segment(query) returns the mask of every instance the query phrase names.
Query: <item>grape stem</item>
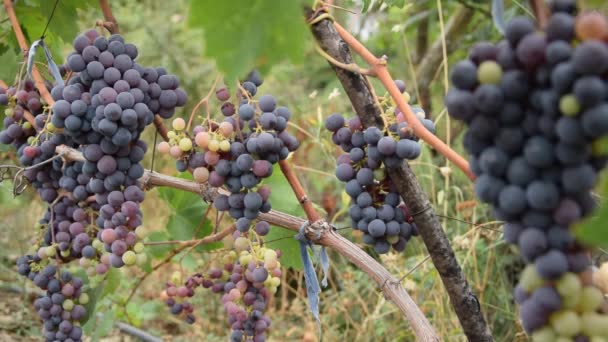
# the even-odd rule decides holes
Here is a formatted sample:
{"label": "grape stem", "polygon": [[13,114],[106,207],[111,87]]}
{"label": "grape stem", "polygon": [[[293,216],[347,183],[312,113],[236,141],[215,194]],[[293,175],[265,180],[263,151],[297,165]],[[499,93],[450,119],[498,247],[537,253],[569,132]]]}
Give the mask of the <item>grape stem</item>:
{"label": "grape stem", "polygon": [[545,1],[543,0],[530,0],[530,4],[537,21],[539,28],[544,28],[548,20],[550,13],[550,12]]}
{"label": "grape stem", "polygon": [[119,27],[118,23],[116,19],[113,15],[110,4],[109,4],[108,0],[99,0],[99,4],[103,14],[104,18],[103,26],[112,34],[119,34]]}
{"label": "grape stem", "polygon": [[202,104],[205,106],[207,121],[209,125],[211,125],[210,112],[208,103],[211,96],[214,93],[215,89],[221,78],[221,76],[217,75],[209,91],[205,97],[200,100],[197,104],[192,110],[186,127],[185,131],[190,131],[191,126],[196,113]]}
{"label": "grape stem", "polygon": [[314,208],[311,201],[308,197],[303,187],[287,160],[282,160],[278,163],[283,174],[290,185],[298,201],[305,212],[309,222],[312,223],[319,221],[321,218],[317,211]]}

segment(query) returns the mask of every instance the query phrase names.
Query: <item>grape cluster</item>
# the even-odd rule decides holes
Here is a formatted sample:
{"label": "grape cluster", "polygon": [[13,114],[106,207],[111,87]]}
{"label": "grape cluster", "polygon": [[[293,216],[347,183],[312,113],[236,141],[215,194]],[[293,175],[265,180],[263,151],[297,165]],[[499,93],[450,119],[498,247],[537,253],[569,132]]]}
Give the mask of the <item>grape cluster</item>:
{"label": "grape cluster", "polygon": [[96,238],[104,243],[100,252],[109,252],[109,257],[103,257],[95,267],[97,273],[103,274],[110,266],[119,267],[134,264],[138,259],[143,260],[144,256],[133,250],[137,242],[136,228],[141,225],[142,218],[139,206],[145,196],[137,181],[145,173],[141,162],[147,149],[146,144],[139,137],[144,128],[153,122],[155,112],[165,119],[174,115],[176,107],[183,106],[187,99],[186,94],[180,87],[176,76],[168,74],[165,69],[144,67],[135,62],[138,52],[136,46],[127,42],[119,35],[113,35],[108,38],[99,35],[94,31],[88,31],[76,37],[73,43],[74,51],[67,57],[67,66],[73,73],[66,86],[57,86],[50,90],[55,102],[52,109],[51,126],[53,130],[61,128],[67,145],[77,147],[83,152],[86,161],[77,165],[77,171],[70,174],[64,171],[63,182],[76,200],[81,201],[94,194],[100,211],[96,221],[99,231]]}
{"label": "grape cluster", "polygon": [[262,95],[256,102],[253,97],[262,81],[256,71],[249,75],[249,81],[244,81],[238,94],[241,99],[238,108],[230,101],[230,92],[225,88],[221,88],[216,91],[216,98],[222,102],[221,111],[226,118],[220,123],[210,122],[195,126],[192,131],[193,139],[186,131],[186,122],[179,117],[172,122],[173,131],[168,132],[169,141],[160,143],[157,147],[160,153],[169,154],[177,159],[177,168],[180,172],[191,168],[195,181],[202,183],[206,182],[215,187],[223,186],[230,191],[230,195],[219,194],[214,201],[214,206],[221,211],[228,211],[229,215],[236,220],[237,230],[243,233],[247,232],[253,225],[257,234],[263,236],[269,232],[269,224],[264,221],[253,222],[260,214],[268,212],[272,208],[268,199],[271,188],[259,184],[263,179],[269,177],[273,171],[273,164],[285,159],[289,153],[296,150],[299,145],[299,141],[286,130],[291,113],[287,107],[277,106],[277,100],[271,95]]}
{"label": "grape cluster", "polygon": [[[403,161],[417,158],[421,152],[420,144],[404,122],[395,122],[396,117],[392,117],[386,130],[373,126],[363,129],[360,119],[356,116],[347,120],[340,114],[332,114],[325,119],[325,128],[332,132],[332,141],[346,153],[337,157],[336,177],[341,181],[346,183],[345,190],[354,203],[348,208],[353,228],[363,232],[363,241],[367,244],[374,246],[375,251],[381,254],[388,253],[392,247],[399,252],[404,250],[409,239],[418,233],[415,226],[408,218],[407,211],[398,193],[387,174],[387,170],[400,167]],[[418,117],[425,126],[434,132],[434,124],[429,120],[424,118],[424,113],[417,109]],[[398,81],[398,85],[404,93],[405,88],[402,82]],[[397,109],[393,108],[397,116],[402,115]]]}
{"label": "grape cluster", "polygon": [[506,221],[503,235],[508,242],[517,245],[524,260],[530,264],[523,273],[515,292],[524,329],[540,341],[554,341],[558,336],[585,341],[608,337],[608,317],[597,313],[602,294],[585,281],[590,262],[585,250],[575,239],[571,231],[572,225],[590,213],[595,206],[591,191],[606,161],[606,156],[600,147],[608,134],[608,102],[606,96],[608,89],[608,44],[608,25],[605,17],[595,12],[577,14],[575,1],[554,1],[552,14],[543,32],[538,32],[532,21],[524,17],[515,17],[506,26],[506,39],[496,45],[486,42],[479,43],[472,48],[468,59],[457,63],[452,69],[451,79],[454,86],[444,99],[450,115],[467,123],[468,127],[463,143],[470,156],[470,167],[478,177],[475,184],[476,195],[481,201],[492,204],[496,218]]}
{"label": "grape cluster", "polygon": [[97,233],[97,228],[95,227],[96,205],[80,207],[77,201],[69,197],[62,197],[59,201],[49,208],[40,222],[38,227],[42,229],[44,235],[39,245],[35,245],[33,249],[37,249],[37,255],[42,259],[60,257],[65,261],[69,261],[81,257],[94,258],[97,254],[91,244]]}
{"label": "grape cluster", "polygon": [[29,138],[35,135],[35,129],[30,122],[25,119],[25,111],[29,112],[34,118],[43,114],[44,109],[42,101],[31,80],[27,80],[23,82],[21,89],[17,87],[12,87],[6,88],[0,87],[0,106],[7,106],[4,110],[5,117],[3,124],[4,129],[0,133],[0,143],[5,144],[13,144],[18,148],[27,143]]}
{"label": "grape cluster", "polygon": [[176,285],[180,282],[180,274],[174,272],[171,282],[167,282],[161,295],[172,314],[181,317],[186,322],[190,324],[194,323],[196,319],[193,313],[193,307],[188,298],[193,297],[197,288],[201,287],[209,289],[214,293],[221,294],[223,306],[228,316],[228,321],[232,330],[230,337],[230,341],[238,342],[243,341],[265,341],[266,333],[271,323],[270,318],[264,315],[269,298],[275,293],[280,283],[281,269],[279,260],[281,252],[251,244],[239,232],[235,232],[235,249],[223,256],[221,268],[211,267],[206,275],[198,273],[191,276],[180,286]]}
{"label": "grape cluster", "polygon": [[85,306],[89,301],[89,296],[84,290],[84,285],[81,279],[73,276],[68,272],[59,272],[56,266],[50,264],[42,267],[41,257],[28,255],[18,258],[17,263],[19,273],[31,279],[35,285],[47,292],[35,300],[34,305],[39,317],[43,320],[43,335],[46,341],[82,341],[82,330],[80,323],[87,317],[87,310]]}

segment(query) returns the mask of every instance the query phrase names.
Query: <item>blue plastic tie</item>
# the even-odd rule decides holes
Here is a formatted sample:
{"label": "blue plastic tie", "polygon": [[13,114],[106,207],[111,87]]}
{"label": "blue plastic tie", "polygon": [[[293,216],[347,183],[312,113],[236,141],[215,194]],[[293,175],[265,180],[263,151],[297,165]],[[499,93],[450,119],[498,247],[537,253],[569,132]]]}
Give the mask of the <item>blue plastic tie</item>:
{"label": "blue plastic tie", "polygon": [[[317,322],[319,332],[319,336],[321,336],[321,324],[319,316],[319,295],[321,291],[316,273],[312,261],[308,252],[308,246],[314,253],[313,244],[306,236],[305,229],[309,224],[308,220],[301,225],[299,232],[294,238],[299,241],[300,253],[304,270],[305,281],[307,290],[308,301],[310,310]],[[322,268],[324,275],[322,282],[323,287],[327,287],[327,276],[329,268],[329,259],[325,247],[322,247],[320,253],[320,259]]]}
{"label": "blue plastic tie", "polygon": [[492,3],[492,7],[491,12],[494,24],[498,31],[503,35],[505,34],[505,30],[504,11],[504,7],[503,0],[493,0]]}
{"label": "blue plastic tie", "polygon": [[52,55],[50,51],[44,43],[44,41],[41,37],[41,39],[35,41],[31,46],[28,54],[27,71],[28,76],[32,79],[31,73],[34,64],[34,60],[36,53],[37,47],[42,47],[44,51],[46,60],[51,73],[56,82],[58,86],[63,86],[64,82],[62,78],[58,67],[54,61]]}

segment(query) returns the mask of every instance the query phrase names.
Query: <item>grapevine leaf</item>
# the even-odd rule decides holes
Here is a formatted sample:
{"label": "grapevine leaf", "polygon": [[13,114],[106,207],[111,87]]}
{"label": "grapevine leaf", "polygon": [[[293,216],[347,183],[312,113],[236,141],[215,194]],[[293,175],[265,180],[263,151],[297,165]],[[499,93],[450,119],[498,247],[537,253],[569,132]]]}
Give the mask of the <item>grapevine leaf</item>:
{"label": "grapevine leaf", "polygon": [[[96,1],[92,0],[62,0],[58,4],[52,19],[46,32],[52,32],[61,38],[65,43],[70,43],[75,36],[75,32],[79,32],[77,21],[73,19],[78,17],[77,9],[82,9],[82,10],[96,6],[98,6]],[[41,1],[40,4],[39,10],[42,16],[48,19],[48,17],[52,11],[54,5],[54,1]],[[46,20],[42,22],[46,25]],[[36,34],[41,34],[41,32]]]}
{"label": "grapevine leaf", "polygon": [[[603,200],[600,206],[595,210],[593,215],[584,220],[575,227],[575,234],[578,240],[590,246],[604,247],[608,247],[608,230],[605,229],[606,222],[608,222],[608,201]],[[608,176],[604,172],[600,187],[600,196],[605,199],[605,196],[608,195]]]}
{"label": "grapevine leaf", "polygon": [[405,4],[405,0],[385,0],[384,2],[388,5],[393,7],[402,8],[403,8]]}
{"label": "grapevine leaf", "polygon": [[362,13],[363,13],[367,12],[371,3],[371,0],[363,0],[363,4]]}
{"label": "grapevine leaf", "polygon": [[204,34],[205,52],[207,56],[215,59],[219,68],[225,75],[227,80],[234,80],[245,75],[254,67],[264,68],[284,60],[299,63],[303,61],[306,36],[308,32],[301,10],[301,1],[269,1],[255,0],[242,2],[237,6],[230,2],[202,1],[193,0],[190,4],[190,14],[189,23],[192,27],[202,29]]}
{"label": "grapevine leaf", "polygon": [[[169,239],[174,240],[190,240],[196,238],[201,238],[209,235],[214,231],[211,222],[207,219],[201,224],[201,220],[208,206],[198,195],[180,190],[169,188],[163,188],[159,190],[160,195],[167,203],[172,210],[172,213],[169,218],[166,229]],[[221,243],[208,244],[200,245],[197,249],[202,251],[215,249],[221,247]],[[188,173],[181,173],[179,177],[192,179],[192,176]]]}
{"label": "grapevine leaf", "polygon": [[104,282],[103,290],[101,294],[100,299],[101,299],[110,294],[114,293],[120,284],[121,280],[120,279],[121,275],[120,271],[114,268],[110,268],[106,274]]}
{"label": "grapevine leaf", "polygon": [[111,332],[115,322],[115,314],[112,310],[108,310],[108,311],[104,313],[99,321],[96,325],[94,334],[92,336],[92,341],[99,341],[101,337],[108,335]]}

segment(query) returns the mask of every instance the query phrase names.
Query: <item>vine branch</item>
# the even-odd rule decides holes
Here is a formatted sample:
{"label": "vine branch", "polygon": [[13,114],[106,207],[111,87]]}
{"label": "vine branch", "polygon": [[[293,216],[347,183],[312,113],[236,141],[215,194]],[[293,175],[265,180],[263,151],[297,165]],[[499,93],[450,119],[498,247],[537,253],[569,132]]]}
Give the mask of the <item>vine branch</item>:
{"label": "vine branch", "polygon": [[99,4],[103,14],[104,18],[103,26],[112,34],[119,34],[119,26],[117,21],[112,12],[111,7],[108,0],[99,0]]}
{"label": "vine branch", "polygon": [[416,135],[434,148],[459,168],[471,179],[475,179],[475,175],[471,171],[467,161],[437,137],[425,128],[415,115],[401,94],[389,72],[386,66],[386,58],[377,58],[360,42],[338,23],[334,21],[334,26],[341,39],[366,61],[393,99],[400,111],[404,114],[406,122]]}

